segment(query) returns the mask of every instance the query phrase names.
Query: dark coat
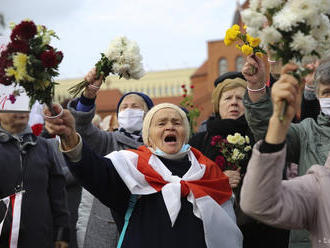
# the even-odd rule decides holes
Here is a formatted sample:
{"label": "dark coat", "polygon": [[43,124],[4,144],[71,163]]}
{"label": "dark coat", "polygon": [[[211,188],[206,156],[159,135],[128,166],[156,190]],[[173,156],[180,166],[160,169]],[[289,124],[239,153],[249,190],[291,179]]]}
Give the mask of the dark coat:
{"label": "dark coat", "polygon": [[[23,179],[23,187],[24,191],[22,203],[21,221],[19,234],[18,247],[54,247],[54,241],[58,240],[69,241],[69,214],[67,209],[65,185],[65,181],[52,145],[46,139],[34,136],[28,126],[21,136],[15,137],[7,133],[0,126],[0,198],[2,198],[15,193],[15,188]],[[0,241],[2,247],[7,247],[11,222],[11,215],[8,213],[5,223],[4,229]]]}
{"label": "dark coat", "polygon": [[[236,198],[235,211],[237,219],[237,224],[241,230],[244,238],[243,243],[243,248],[265,248],[263,247],[272,248],[270,247],[279,248],[283,248],[288,246],[289,231],[275,228],[265,225],[249,217],[242,212],[239,205],[240,197],[240,193],[244,176],[246,172],[248,162],[248,158],[239,165],[241,165],[241,182],[237,188],[233,189]],[[212,137],[219,135],[225,138],[230,134],[233,135],[237,132],[243,136],[248,135],[252,146],[254,142],[253,140],[253,136],[248,126],[244,116],[243,116],[236,120],[228,119],[220,119],[220,117],[212,116],[207,122],[207,131],[199,133],[192,137],[189,142],[191,146],[198,149],[206,156],[214,161],[219,154],[218,149],[211,145]]]}
{"label": "dark coat", "polygon": [[[202,221],[193,214],[193,207],[186,197],[181,199],[181,209],[173,227],[172,227],[161,191],[153,194],[142,196],[138,200],[135,206],[123,241],[122,248],[157,248],[179,247],[206,248],[203,225]],[[70,169],[75,176],[81,181],[83,186],[94,195],[105,205],[115,210],[120,218],[116,219],[119,229],[123,227],[124,219],[128,204],[130,192],[116,170],[110,159],[105,158],[97,155],[84,144],[82,152],[82,159],[77,163],[68,163]],[[187,172],[191,165],[187,156],[185,159],[177,161],[160,158],[164,164],[173,174],[181,177]]]}

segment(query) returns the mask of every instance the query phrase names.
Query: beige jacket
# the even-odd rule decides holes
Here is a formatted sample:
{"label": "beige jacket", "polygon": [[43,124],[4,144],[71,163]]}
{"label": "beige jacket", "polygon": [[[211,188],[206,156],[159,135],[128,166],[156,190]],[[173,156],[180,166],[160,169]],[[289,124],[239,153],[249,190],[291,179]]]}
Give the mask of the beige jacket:
{"label": "beige jacket", "polygon": [[262,142],[259,141],[254,148],[243,183],[241,194],[241,207],[244,212],[256,219],[273,226],[290,229],[305,229],[309,231],[311,240],[313,247],[323,248],[324,247],[330,248],[330,153],[324,166],[313,165],[304,176],[300,176],[288,181],[282,181],[282,173],[285,162],[286,150],[285,146],[281,151],[273,153],[260,153],[259,148]]}

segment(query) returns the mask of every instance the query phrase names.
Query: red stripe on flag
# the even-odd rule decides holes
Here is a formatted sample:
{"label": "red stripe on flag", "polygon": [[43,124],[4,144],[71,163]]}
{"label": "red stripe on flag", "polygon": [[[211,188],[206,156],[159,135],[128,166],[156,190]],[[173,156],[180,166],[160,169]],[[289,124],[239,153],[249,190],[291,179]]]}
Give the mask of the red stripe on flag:
{"label": "red stripe on flag", "polygon": [[[191,190],[195,198],[203,197],[208,195],[212,198],[219,204],[223,203],[230,199],[232,192],[229,182],[228,178],[213,161],[204,156],[201,152],[196,149],[191,148],[192,153],[193,152],[200,164],[206,165],[206,169],[202,178],[198,180],[190,181],[181,180],[181,193],[183,196],[187,196]],[[144,146],[140,146],[137,150],[129,150],[139,155],[138,156],[138,162],[137,169],[144,175],[146,180],[152,188],[153,187],[157,192],[161,191],[162,187],[168,183],[152,168],[152,166],[148,163],[151,156],[152,156],[152,152],[148,148]]]}

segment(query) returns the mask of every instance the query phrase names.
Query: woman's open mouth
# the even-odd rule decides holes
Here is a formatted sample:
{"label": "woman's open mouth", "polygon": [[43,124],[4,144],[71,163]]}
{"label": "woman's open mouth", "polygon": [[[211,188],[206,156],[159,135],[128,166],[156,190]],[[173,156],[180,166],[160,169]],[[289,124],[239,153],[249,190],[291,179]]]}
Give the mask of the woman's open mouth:
{"label": "woman's open mouth", "polygon": [[170,134],[166,136],[164,140],[165,143],[167,144],[171,144],[176,143],[177,140],[176,135],[172,134]]}

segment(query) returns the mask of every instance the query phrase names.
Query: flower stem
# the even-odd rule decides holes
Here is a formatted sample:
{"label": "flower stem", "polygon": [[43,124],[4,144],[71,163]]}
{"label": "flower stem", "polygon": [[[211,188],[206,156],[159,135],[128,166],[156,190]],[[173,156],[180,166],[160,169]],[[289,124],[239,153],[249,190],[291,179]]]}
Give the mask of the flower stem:
{"label": "flower stem", "polygon": [[83,91],[88,84],[89,83],[85,80],[84,80],[79,83],[69,88],[68,92],[75,98]]}

